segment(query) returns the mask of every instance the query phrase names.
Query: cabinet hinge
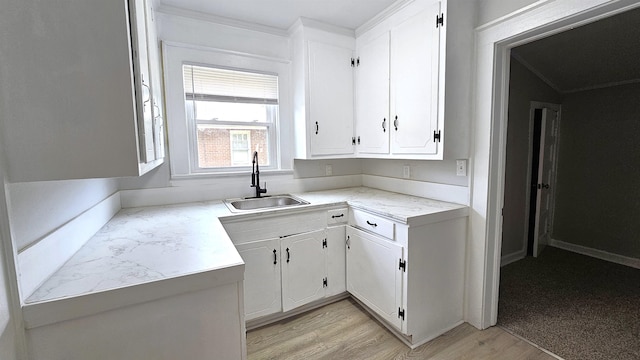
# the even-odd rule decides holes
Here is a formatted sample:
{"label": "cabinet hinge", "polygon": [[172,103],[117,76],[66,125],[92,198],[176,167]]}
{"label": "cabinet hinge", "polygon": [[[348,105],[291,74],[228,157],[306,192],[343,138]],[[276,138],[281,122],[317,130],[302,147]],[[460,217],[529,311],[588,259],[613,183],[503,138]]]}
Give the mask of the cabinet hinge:
{"label": "cabinet hinge", "polygon": [[356,137],[352,137],[352,145],[356,145]]}
{"label": "cabinet hinge", "polygon": [[439,14],[441,15],[436,15],[436,28],[439,28],[440,26],[444,26],[444,14]]}
{"label": "cabinet hinge", "polygon": [[325,248],[327,248],[327,239],[324,239],[322,243],[322,247]]}
{"label": "cabinet hinge", "polygon": [[358,136],[357,139],[357,144],[360,145],[361,141],[360,136]]}
{"label": "cabinet hinge", "polygon": [[325,287],[325,289],[328,285],[328,278],[326,277],[324,278],[323,279],[323,287]]}
{"label": "cabinet hinge", "polygon": [[434,129],[434,142],[441,142],[441,132],[440,130],[436,131]]}
{"label": "cabinet hinge", "polygon": [[399,270],[404,270],[402,271],[406,272],[406,261],[401,259],[399,261]]}
{"label": "cabinet hinge", "polygon": [[400,319],[405,320],[405,310],[400,308],[398,308],[398,318],[402,318]]}
{"label": "cabinet hinge", "polygon": [[356,60],[356,66],[359,66],[360,65],[360,61],[359,56]]}
{"label": "cabinet hinge", "polygon": [[351,63],[351,67],[355,67],[356,62],[357,61],[353,58],[350,59]]}

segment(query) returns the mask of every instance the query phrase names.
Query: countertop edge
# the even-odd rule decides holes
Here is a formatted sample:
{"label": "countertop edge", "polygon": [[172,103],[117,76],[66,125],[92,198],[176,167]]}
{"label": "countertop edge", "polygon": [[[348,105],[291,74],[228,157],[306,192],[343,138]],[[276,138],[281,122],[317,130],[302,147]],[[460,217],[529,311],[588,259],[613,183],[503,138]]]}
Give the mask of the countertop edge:
{"label": "countertop edge", "polygon": [[60,298],[23,305],[23,317],[26,330],[55,323],[100,313],[107,311],[191,292],[213,288],[219,286],[244,281],[244,262],[221,268],[215,268],[199,272],[168,278],[112,289],[89,293],[71,297]]}

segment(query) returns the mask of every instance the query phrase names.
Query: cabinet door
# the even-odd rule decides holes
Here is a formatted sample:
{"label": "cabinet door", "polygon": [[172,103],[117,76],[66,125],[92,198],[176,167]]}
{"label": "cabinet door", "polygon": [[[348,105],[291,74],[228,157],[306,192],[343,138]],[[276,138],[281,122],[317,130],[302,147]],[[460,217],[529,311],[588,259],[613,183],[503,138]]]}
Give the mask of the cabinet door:
{"label": "cabinet door", "polygon": [[403,274],[399,267],[399,262],[403,257],[403,247],[396,243],[351,227],[347,227],[347,291],[387,321],[401,330],[402,322],[398,315],[398,311],[402,306],[402,282]]}
{"label": "cabinet door", "polygon": [[345,244],[346,236],[346,226],[342,225],[328,228],[327,239],[327,271],[328,285],[326,289],[326,296],[331,296],[343,293],[346,291],[346,248]]}
{"label": "cabinet door", "polygon": [[401,23],[391,30],[391,94],[392,138],[391,152],[395,154],[437,154],[437,144],[434,140],[434,132],[438,127],[438,103],[439,29],[436,28],[434,18],[439,12],[439,2],[436,2],[423,11]]}
{"label": "cabinet door", "polygon": [[390,42],[389,31],[360,45],[358,49],[358,57],[359,63],[356,74],[357,79],[356,98],[356,135],[359,141],[357,145],[357,153],[370,154],[387,154],[389,150],[389,131],[390,127],[389,112],[389,70]]}
{"label": "cabinet door", "polygon": [[250,320],[281,311],[281,261],[279,249],[280,249],[280,239],[270,239],[236,245],[238,251],[245,263],[244,295],[245,309],[245,320]]}
{"label": "cabinet door", "polygon": [[147,30],[146,25],[145,0],[136,0],[132,3],[131,10],[131,15],[136,20],[133,22],[132,33],[134,60],[135,84],[136,90],[138,121],[138,133],[140,141],[140,162],[145,163],[152,162],[155,158],[155,149],[153,127],[152,99],[149,66],[149,57],[147,45]]}
{"label": "cabinet door", "polygon": [[319,42],[308,41],[309,65],[309,108],[308,129],[310,140],[311,155],[328,155],[351,154],[354,150],[352,142],[354,117],[353,104],[353,72],[350,61],[353,55],[351,49],[344,48]]}
{"label": "cabinet door", "polygon": [[158,159],[164,158],[164,111],[162,75],[159,42],[157,34],[157,24],[155,20],[155,14],[152,5],[152,0],[145,0],[146,5],[147,43],[149,66],[149,71],[151,86],[152,128],[154,148],[154,154],[153,158]]}
{"label": "cabinet door", "polygon": [[323,280],[326,278],[326,255],[323,243],[327,235],[325,229],[316,231],[292,236],[284,238],[281,242],[282,264],[282,293],[283,311],[287,311],[321,298],[325,296],[325,284]]}

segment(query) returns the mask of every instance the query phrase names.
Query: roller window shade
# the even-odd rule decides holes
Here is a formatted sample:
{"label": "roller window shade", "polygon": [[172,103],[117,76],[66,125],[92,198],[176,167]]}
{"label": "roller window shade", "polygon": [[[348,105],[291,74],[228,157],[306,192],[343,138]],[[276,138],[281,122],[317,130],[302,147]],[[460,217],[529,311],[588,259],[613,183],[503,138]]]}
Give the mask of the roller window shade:
{"label": "roller window shade", "polygon": [[278,77],[274,75],[246,72],[241,71],[199,66],[193,65],[183,65],[183,73],[185,96],[187,100],[217,101],[243,103],[255,103],[278,104]]}

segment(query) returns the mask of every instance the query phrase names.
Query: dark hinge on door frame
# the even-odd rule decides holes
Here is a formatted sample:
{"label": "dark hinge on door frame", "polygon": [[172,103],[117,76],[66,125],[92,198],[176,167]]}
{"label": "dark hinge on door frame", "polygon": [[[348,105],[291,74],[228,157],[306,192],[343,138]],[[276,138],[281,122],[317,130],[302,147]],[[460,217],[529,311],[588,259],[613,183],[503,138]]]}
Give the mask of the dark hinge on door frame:
{"label": "dark hinge on door frame", "polygon": [[399,259],[399,270],[401,270],[405,272],[406,272],[406,261],[405,261],[401,259]]}
{"label": "dark hinge on door frame", "polygon": [[440,130],[436,131],[434,129],[434,142],[441,142],[441,132]]}
{"label": "dark hinge on door frame", "polygon": [[356,145],[356,137],[352,137],[352,145]]}
{"label": "dark hinge on door frame", "polygon": [[323,279],[323,286],[324,288],[328,287],[328,278],[326,277],[324,278]]}
{"label": "dark hinge on door frame", "polygon": [[398,308],[398,318],[401,318],[404,322],[405,318],[405,313],[404,309]]}
{"label": "dark hinge on door frame", "polygon": [[322,246],[323,248],[327,248],[327,239],[325,238],[322,242]]}
{"label": "dark hinge on door frame", "polygon": [[350,61],[351,67],[355,67],[356,61],[354,58],[351,58]]}
{"label": "dark hinge on door frame", "polygon": [[444,26],[444,15],[443,13],[439,15],[436,15],[436,28],[439,28],[440,26]]}

